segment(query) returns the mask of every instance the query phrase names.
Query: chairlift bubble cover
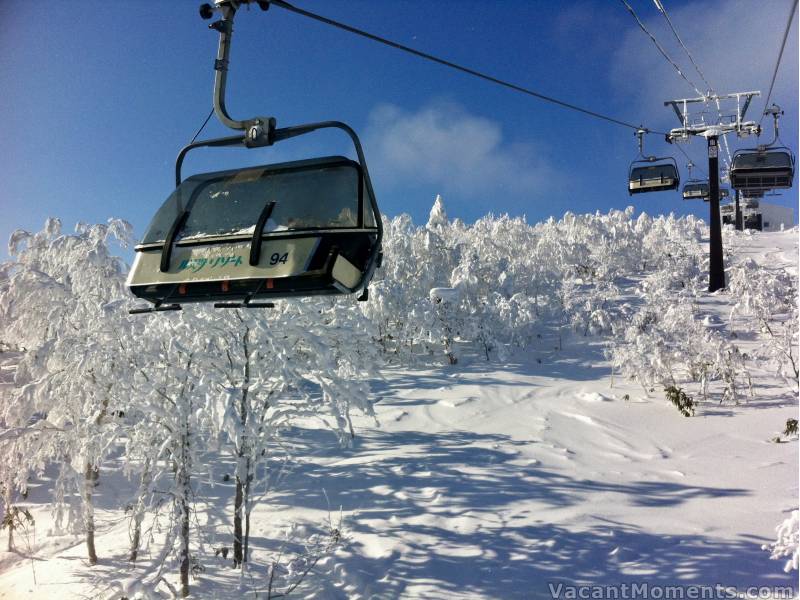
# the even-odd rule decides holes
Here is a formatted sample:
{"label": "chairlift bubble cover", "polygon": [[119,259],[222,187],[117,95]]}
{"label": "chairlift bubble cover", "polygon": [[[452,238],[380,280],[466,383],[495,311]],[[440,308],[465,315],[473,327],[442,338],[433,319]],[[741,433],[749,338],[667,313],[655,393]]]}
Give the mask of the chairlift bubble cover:
{"label": "chairlift bubble cover", "polygon": [[[646,161],[635,161],[631,166],[629,173],[629,194],[674,190],[678,188],[680,181],[677,166],[674,162],[670,162],[658,164],[647,164],[641,165],[642,162],[650,163],[654,161],[648,160]],[[653,159],[656,160],[665,160],[663,159]]]}
{"label": "chairlift bubble cover", "polygon": [[157,212],[136,251],[136,257],[127,284],[134,295],[158,304],[355,293],[367,285],[372,274],[378,249],[375,204],[359,164],[344,157],[330,157],[195,175],[184,180]]}
{"label": "chairlift bubble cover", "polygon": [[731,187],[748,192],[775,189],[787,189],[792,187],[795,165],[795,159],[790,150],[782,148],[768,148],[764,150],[740,150],[735,153],[730,170],[730,177]]}
{"label": "chairlift bubble cover", "polygon": [[705,199],[709,198],[710,190],[708,182],[702,181],[690,181],[685,184],[683,188],[682,193],[684,199]]}

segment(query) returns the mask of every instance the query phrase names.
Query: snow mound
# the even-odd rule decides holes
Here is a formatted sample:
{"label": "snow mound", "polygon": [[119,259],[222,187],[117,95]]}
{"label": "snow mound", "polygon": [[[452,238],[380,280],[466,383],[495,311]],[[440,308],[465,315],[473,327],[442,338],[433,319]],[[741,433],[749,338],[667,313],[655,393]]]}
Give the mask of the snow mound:
{"label": "snow mound", "polygon": [[578,399],[589,402],[612,402],[614,399],[598,392],[587,392],[583,391],[585,392],[580,392],[576,395]]}

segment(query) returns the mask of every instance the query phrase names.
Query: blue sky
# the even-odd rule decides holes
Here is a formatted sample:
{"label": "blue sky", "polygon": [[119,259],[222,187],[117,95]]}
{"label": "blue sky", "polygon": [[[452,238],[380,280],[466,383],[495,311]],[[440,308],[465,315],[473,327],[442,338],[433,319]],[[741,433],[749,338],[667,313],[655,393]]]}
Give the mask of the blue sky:
{"label": "blue sky", "polygon": [[[449,216],[471,221],[489,212],[527,215],[530,222],[564,214],[633,206],[645,212],[707,215],[707,205],[682,201],[676,192],[629,197],[626,190],[627,167],[638,151],[632,131],[556,107],[319,24],[275,7],[265,13],[255,8],[237,15],[227,102],[232,117],[275,116],[280,126],[327,119],[345,120],[361,134],[382,212],[392,216],[406,211],[423,223],[437,193],[442,193]],[[86,1],[78,3],[7,0],[0,4],[3,34],[0,38],[0,182],[0,237],[4,242],[15,228],[38,230],[48,216],[59,216],[70,229],[76,221],[101,222],[112,216],[130,220],[139,235],[172,188],[175,155],[201,124],[210,109],[217,36],[197,14],[198,1]],[[619,1],[609,0],[544,1],[294,0],[297,5],[610,116],[664,130],[678,125],[663,100],[691,96],[695,93],[662,58]],[[720,92],[760,89],[766,96],[791,0],[662,0],[673,21],[712,85]],[[201,150],[187,160],[185,173],[349,152],[345,138],[334,132],[287,141],[273,148]],[[772,99],[787,111],[782,123],[783,141],[797,151],[798,111],[798,29],[795,17]],[[630,0],[636,11],[690,78],[700,82],[651,0]],[[686,159],[657,136],[647,138],[647,153],[675,154],[682,168]],[[697,164],[703,164],[704,144],[699,139],[684,147]],[[769,200],[797,208],[797,187]],[[232,134],[213,119],[201,137]],[[730,138],[732,149],[754,145],[752,140]],[[749,116],[757,119],[765,103],[756,98]]]}

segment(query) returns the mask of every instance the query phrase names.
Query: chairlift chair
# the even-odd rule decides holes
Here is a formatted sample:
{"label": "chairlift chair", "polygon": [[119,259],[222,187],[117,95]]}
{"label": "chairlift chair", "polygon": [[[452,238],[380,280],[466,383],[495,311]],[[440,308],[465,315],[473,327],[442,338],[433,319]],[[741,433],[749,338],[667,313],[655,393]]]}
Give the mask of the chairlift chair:
{"label": "chairlift chair", "polygon": [[682,192],[682,196],[684,200],[704,199],[708,199],[710,193],[708,180],[690,180],[683,185]]}
{"label": "chairlift chair", "polygon": [[[728,188],[719,187],[719,200],[730,197],[729,196],[729,192]],[[702,198],[704,202],[710,202],[710,191],[707,195]]]}
{"label": "chairlift chair", "polygon": [[670,157],[647,157],[632,162],[629,171],[629,183],[628,187],[629,195],[640,193],[675,190],[681,184],[676,161]]}
{"label": "chairlift chair", "polygon": [[[205,20],[220,12],[222,18],[209,26],[220,34],[217,59],[215,63],[214,111],[223,125],[241,132],[237,135],[194,142],[183,148],[176,159],[176,188],[155,215],[139,246],[126,284],[134,295],[153,304],[130,312],[139,313],[180,309],[184,303],[213,302],[216,308],[253,308],[274,306],[268,300],[275,298],[361,293],[358,300],[367,300],[367,287],[382,258],[382,222],[360,140],[349,126],[336,120],[278,128],[273,117],[257,117],[240,121],[232,119],[225,108],[225,91],[234,16],[239,7],[255,2],[265,11],[270,4],[254,0],[215,0],[214,5],[204,4],[199,11]],[[183,180],[180,171],[187,152],[202,147],[267,147],[283,140],[330,128],[345,132],[353,143],[357,160],[336,156],[199,174]]]}
{"label": "chairlift chair", "polygon": [[[720,201],[725,198],[729,198],[729,189],[720,187],[719,190],[719,199]],[[710,192],[709,194],[704,197],[703,196],[703,201],[706,202],[710,202]]]}
{"label": "chairlift chair", "polygon": [[640,128],[634,133],[638,140],[639,158],[633,161],[629,167],[628,186],[629,195],[640,193],[674,190],[678,188],[680,180],[677,164],[673,157],[665,157],[645,156],[644,151],[644,137],[648,130]]}
{"label": "chairlift chair", "polygon": [[181,182],[155,215],[136,251],[136,257],[128,281],[131,293],[160,307],[195,302],[238,301],[250,306],[253,301],[283,297],[349,294],[365,289],[380,258],[379,214],[373,191],[361,164],[341,156],[329,157],[194,175]]}
{"label": "chairlift chair", "polygon": [[739,150],[734,154],[730,170],[730,180],[732,188],[748,193],[752,191],[761,191],[775,189],[790,189],[792,185],[795,169],[795,157],[791,150],[785,147],[760,147],[755,149]]}

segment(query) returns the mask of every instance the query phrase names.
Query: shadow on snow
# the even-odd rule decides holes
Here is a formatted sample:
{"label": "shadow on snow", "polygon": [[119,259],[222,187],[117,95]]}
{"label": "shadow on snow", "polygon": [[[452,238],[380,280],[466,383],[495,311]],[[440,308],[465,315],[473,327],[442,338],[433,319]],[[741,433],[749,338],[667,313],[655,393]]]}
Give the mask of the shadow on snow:
{"label": "shadow on snow", "polygon": [[[346,525],[354,558],[346,567],[359,582],[364,596],[395,597],[405,591],[424,597],[452,593],[478,597],[549,597],[547,583],[607,585],[623,583],[700,584],[744,587],[752,585],[788,585],[788,579],[760,547],[766,540],[721,540],[699,535],[667,535],[648,532],[628,524],[597,520],[579,532],[546,521],[550,510],[591,502],[595,494],[619,494],[619,502],[650,510],[679,505],[693,498],[721,499],[745,495],[746,489],[687,486],[675,483],[646,481],[623,484],[594,480],[579,480],[533,466],[521,466],[512,462],[518,457],[495,446],[512,447],[516,442],[505,436],[457,432],[429,434],[424,433],[372,431],[357,440],[355,449],[341,451],[342,458],[324,465],[310,462],[297,466],[270,501],[274,504],[326,511],[339,506],[352,514]],[[294,430],[295,439],[302,440],[310,455],[331,456],[331,438],[320,431]],[[531,512],[514,509],[534,502]],[[354,465],[348,459],[359,457]]]}

